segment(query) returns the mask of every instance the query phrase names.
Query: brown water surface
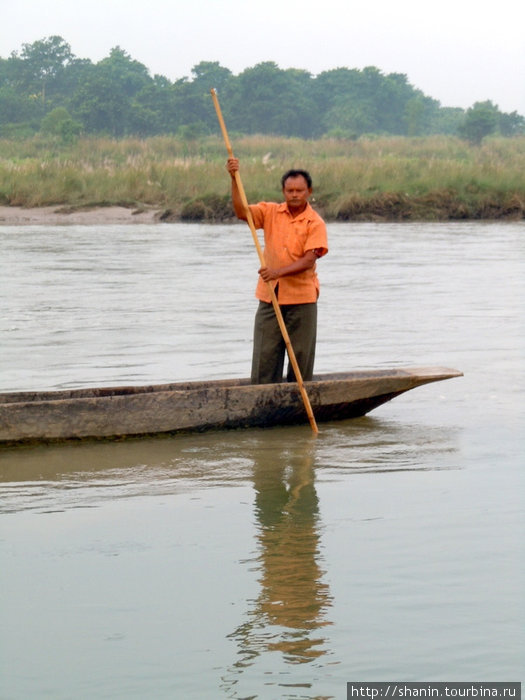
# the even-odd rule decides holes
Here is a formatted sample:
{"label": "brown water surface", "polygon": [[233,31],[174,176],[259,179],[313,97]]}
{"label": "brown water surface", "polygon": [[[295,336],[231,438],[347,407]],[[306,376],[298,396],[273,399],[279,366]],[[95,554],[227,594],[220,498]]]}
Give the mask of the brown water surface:
{"label": "brown water surface", "polygon": [[[423,225],[330,225],[330,255],[318,263],[322,285],[317,372],[409,365],[444,365],[463,370],[465,377],[416,389],[358,420],[323,424],[315,439],[308,426],[227,432],[130,441],[0,450],[0,698],[343,698],[348,680],[522,680],[524,675],[523,544],[523,223]],[[146,383],[242,376],[249,372],[256,258],[244,226],[165,225],[0,228],[2,318],[0,391]]]}

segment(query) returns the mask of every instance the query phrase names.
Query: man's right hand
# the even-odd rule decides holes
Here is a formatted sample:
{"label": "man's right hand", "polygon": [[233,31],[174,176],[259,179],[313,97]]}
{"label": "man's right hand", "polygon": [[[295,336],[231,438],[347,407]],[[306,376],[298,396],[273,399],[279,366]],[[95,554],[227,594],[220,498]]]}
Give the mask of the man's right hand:
{"label": "man's right hand", "polygon": [[229,173],[232,178],[235,176],[235,171],[236,173],[239,169],[239,159],[237,158],[228,158],[226,167]]}

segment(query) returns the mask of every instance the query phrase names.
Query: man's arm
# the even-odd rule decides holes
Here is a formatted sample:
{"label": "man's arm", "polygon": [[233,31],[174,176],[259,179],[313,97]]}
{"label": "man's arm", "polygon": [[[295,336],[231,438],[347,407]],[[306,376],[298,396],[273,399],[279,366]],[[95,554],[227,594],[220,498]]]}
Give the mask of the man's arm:
{"label": "man's arm", "polygon": [[235,172],[239,171],[239,160],[236,158],[229,158],[227,162],[227,169],[231,177],[231,186],[232,202],[235,214],[240,219],[246,221],[247,217],[245,209],[240,194],[235,177]]}
{"label": "man's arm", "polygon": [[279,268],[272,268],[264,267],[258,270],[258,272],[264,281],[267,282],[283,277],[297,274],[313,267],[319,257],[316,251],[312,250],[308,250],[303,257],[286,266]]}

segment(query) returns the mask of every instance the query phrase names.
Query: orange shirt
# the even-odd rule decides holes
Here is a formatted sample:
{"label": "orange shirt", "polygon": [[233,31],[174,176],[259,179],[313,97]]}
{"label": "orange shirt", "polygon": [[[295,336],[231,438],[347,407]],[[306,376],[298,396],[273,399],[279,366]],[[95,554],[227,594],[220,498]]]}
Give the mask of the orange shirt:
{"label": "orange shirt", "polygon": [[[303,212],[294,218],[285,203],[261,202],[250,207],[256,229],[264,229],[265,250],[264,255],[266,266],[276,268],[287,266],[304,256],[307,251],[316,250],[319,258],[328,252],[326,225],[318,213],[308,204]],[[271,282],[273,288],[279,283],[278,298],[279,304],[298,304],[316,302],[319,295],[319,282],[315,266],[297,274],[286,276]],[[271,300],[268,290],[268,285],[260,276],[254,296],[270,304]]]}

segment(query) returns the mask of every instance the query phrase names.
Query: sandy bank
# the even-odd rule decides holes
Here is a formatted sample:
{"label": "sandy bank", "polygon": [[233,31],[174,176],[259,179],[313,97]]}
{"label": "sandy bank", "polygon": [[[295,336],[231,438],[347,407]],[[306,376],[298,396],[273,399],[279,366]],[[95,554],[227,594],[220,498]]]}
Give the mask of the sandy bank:
{"label": "sandy bank", "polygon": [[96,225],[100,226],[107,225],[149,223],[155,223],[160,220],[160,212],[153,210],[135,210],[123,207],[115,206],[73,210],[58,206],[31,208],[0,206],[0,225],[12,225],[16,226],[29,225]]}

